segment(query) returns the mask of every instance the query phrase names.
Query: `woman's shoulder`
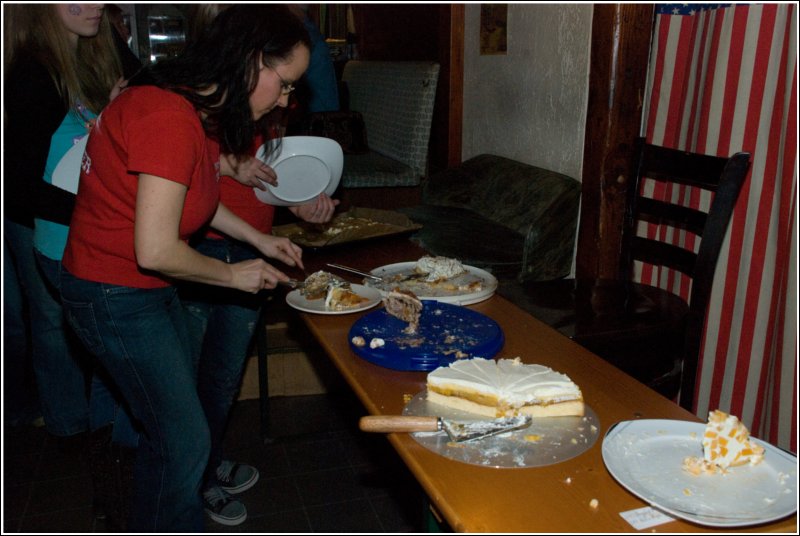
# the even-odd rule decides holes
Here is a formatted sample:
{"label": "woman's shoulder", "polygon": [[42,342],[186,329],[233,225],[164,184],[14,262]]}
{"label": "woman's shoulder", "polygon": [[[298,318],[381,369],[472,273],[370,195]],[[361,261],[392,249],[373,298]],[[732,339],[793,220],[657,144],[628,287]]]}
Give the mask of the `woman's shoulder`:
{"label": "woman's shoulder", "polygon": [[122,92],[118,98],[122,99],[122,102],[129,101],[138,105],[145,105],[149,108],[174,109],[181,110],[194,111],[194,109],[189,101],[180,95],[172,91],[155,86],[149,85],[143,85],[129,88]]}
{"label": "woman's shoulder", "polygon": [[129,120],[143,119],[147,117],[162,117],[167,116],[171,119],[184,118],[192,123],[200,124],[197,112],[189,101],[177,93],[154,86],[144,85],[129,88],[123,91],[111,104],[109,108],[113,108]]}
{"label": "woman's shoulder", "polygon": [[173,133],[177,131],[181,131],[192,134],[203,134],[203,129],[199,115],[190,102],[177,93],[154,86],[144,85],[127,88],[119,94],[102,113],[104,123],[121,124],[138,129],[143,132],[162,134],[168,130]]}

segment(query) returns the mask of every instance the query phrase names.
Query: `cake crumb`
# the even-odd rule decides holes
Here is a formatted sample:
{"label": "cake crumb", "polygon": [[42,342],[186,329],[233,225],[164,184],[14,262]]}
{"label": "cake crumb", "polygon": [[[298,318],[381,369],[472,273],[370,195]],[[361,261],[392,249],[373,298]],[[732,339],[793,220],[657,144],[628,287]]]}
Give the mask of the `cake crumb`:
{"label": "cake crumb", "polygon": [[570,442],[573,444],[577,444],[577,440],[575,438],[571,438]]}
{"label": "cake crumb", "polygon": [[689,496],[693,495],[692,494],[691,490],[689,488],[685,488],[682,490],[684,495]]}
{"label": "cake crumb", "polygon": [[596,510],[599,506],[599,502],[597,499],[593,498],[589,503],[590,508],[594,509]]}
{"label": "cake crumb", "polygon": [[524,436],[525,441],[533,442],[537,442],[541,440],[542,436],[538,434],[529,434]]}
{"label": "cake crumb", "polygon": [[351,340],[351,341],[353,345],[358,347],[362,347],[366,345],[366,342],[364,338],[360,336],[354,336]]}
{"label": "cake crumb", "polygon": [[370,341],[369,345],[371,349],[376,349],[384,346],[385,345],[385,341],[383,339],[379,338],[374,338]]}
{"label": "cake crumb", "polygon": [[572,483],[572,481],[571,477],[565,477],[567,478],[563,481],[568,485]]}

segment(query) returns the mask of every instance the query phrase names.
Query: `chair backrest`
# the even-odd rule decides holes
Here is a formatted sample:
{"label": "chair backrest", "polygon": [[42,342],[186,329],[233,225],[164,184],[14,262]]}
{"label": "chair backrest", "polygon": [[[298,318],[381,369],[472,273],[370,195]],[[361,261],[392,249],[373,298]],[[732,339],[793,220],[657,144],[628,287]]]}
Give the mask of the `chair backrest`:
{"label": "chair backrest", "polygon": [[[691,288],[684,346],[684,361],[681,379],[681,405],[687,408],[694,395],[694,388],[706,311],[708,306],[716,266],[730,219],[748,170],[750,153],[739,152],[728,158],[691,153],[648,144],[641,137],[637,142],[637,161],[635,182],[629,190],[623,237],[623,278],[630,280],[635,260],[657,266],[664,266],[681,272],[691,278]],[[713,191],[713,197],[708,213],[663,200],[643,196],[642,183],[645,177],[656,181]],[[637,233],[637,225],[640,221],[686,231],[697,236],[700,243],[696,252]]]}
{"label": "chair backrest", "polygon": [[434,62],[406,61],[348,61],[344,68],[342,79],[347,83],[350,109],[362,113],[365,122],[369,149],[409,165],[420,176],[426,175],[428,149],[436,91],[440,66]]}

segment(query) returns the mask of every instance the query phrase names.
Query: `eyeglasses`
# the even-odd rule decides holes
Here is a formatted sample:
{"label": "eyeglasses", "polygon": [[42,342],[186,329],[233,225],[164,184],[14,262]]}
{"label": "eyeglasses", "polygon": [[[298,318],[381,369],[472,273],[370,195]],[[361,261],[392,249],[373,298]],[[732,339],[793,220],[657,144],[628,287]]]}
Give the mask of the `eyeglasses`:
{"label": "eyeglasses", "polygon": [[294,91],[295,89],[294,83],[290,83],[284,80],[277,71],[273,68],[268,66],[276,75],[279,78],[281,87],[281,95],[288,95]]}

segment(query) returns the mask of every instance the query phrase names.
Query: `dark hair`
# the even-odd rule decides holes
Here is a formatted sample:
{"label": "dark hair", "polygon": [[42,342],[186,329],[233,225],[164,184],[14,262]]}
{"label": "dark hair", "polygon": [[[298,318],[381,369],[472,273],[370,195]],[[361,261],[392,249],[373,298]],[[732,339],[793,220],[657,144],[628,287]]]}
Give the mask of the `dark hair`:
{"label": "dark hair", "polygon": [[[205,112],[204,129],[209,136],[219,141],[222,152],[238,155],[249,155],[254,138],[257,132],[265,133],[266,121],[254,122],[248,99],[257,84],[260,68],[287,60],[295,47],[300,44],[311,47],[310,39],[301,21],[283,5],[239,4],[223,10],[197,40],[191,42],[179,56],[161,61],[148,67],[132,80],[130,85],[155,85],[178,93],[188,99],[198,111]],[[211,94],[200,94],[212,88]]]}

